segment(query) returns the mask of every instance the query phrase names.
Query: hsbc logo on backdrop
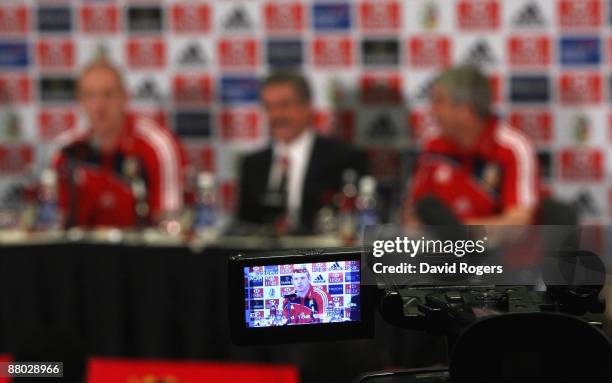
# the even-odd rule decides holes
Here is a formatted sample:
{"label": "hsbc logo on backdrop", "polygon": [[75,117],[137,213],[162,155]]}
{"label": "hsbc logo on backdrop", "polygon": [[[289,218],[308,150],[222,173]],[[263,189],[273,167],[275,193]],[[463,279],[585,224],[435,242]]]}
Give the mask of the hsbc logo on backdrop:
{"label": "hsbc logo on backdrop", "polygon": [[579,73],[565,73],[560,76],[559,81],[560,101],[565,104],[593,104],[602,102],[603,98],[603,82],[601,74],[596,72],[583,72]]}
{"label": "hsbc logo on backdrop", "polygon": [[351,7],[350,3],[334,3],[330,4],[320,3],[318,4],[314,4],[312,10],[312,24],[315,30],[320,31],[343,30],[349,30],[351,27]]}
{"label": "hsbc logo on backdrop", "polygon": [[527,135],[535,142],[541,144],[543,143],[550,144],[553,138],[553,118],[551,112],[547,110],[517,110],[510,112],[508,119],[510,125],[522,131]]}
{"label": "hsbc logo on backdrop", "polygon": [[258,41],[255,39],[240,39],[236,38],[230,39],[226,39],[219,40],[218,49],[219,62],[221,66],[226,68],[231,67],[253,67],[257,66],[259,53],[258,48]]}
{"label": "hsbc logo on backdrop", "polygon": [[402,79],[399,74],[385,75],[387,76],[366,74],[362,76],[360,84],[361,96],[361,102],[365,104],[397,104],[401,102],[402,98]]}
{"label": "hsbc logo on backdrop", "polygon": [[119,27],[119,8],[115,5],[96,4],[92,5],[87,4],[82,7],[80,12],[81,22],[81,30],[86,33],[113,33],[118,31]]}
{"label": "hsbc logo on backdrop", "polygon": [[259,90],[259,82],[256,77],[238,76],[227,76],[221,78],[221,101],[226,104],[247,103],[255,102],[258,100]]}
{"label": "hsbc logo on backdrop", "polygon": [[303,30],[304,26],[304,8],[302,4],[298,3],[267,3],[264,7],[265,28],[270,32],[299,32]]}
{"label": "hsbc logo on backdrop", "polygon": [[501,7],[499,2],[494,0],[487,1],[471,0],[463,0],[458,2],[456,10],[457,24],[458,28],[466,30],[481,29],[499,29],[501,22]]}
{"label": "hsbc logo on backdrop", "polygon": [[73,41],[69,39],[46,39],[38,41],[36,48],[37,49],[38,65],[42,68],[48,69],[51,68],[60,68],[67,69],[72,68],[75,64],[75,58],[76,54],[75,49],[75,45]]}
{"label": "hsbc logo on backdrop", "polygon": [[344,38],[332,37],[321,37],[315,39],[313,43],[313,49],[314,65],[318,67],[350,67],[353,63],[353,40],[348,37]]}
{"label": "hsbc logo on backdrop", "polygon": [[32,83],[28,74],[18,74],[0,73],[0,103],[26,103],[30,102],[32,97],[31,92]]}
{"label": "hsbc logo on backdrop", "polygon": [[52,141],[59,135],[69,130],[76,128],[77,120],[77,116],[75,112],[71,110],[59,109],[44,109],[39,112],[38,117],[39,136],[42,141]]}
{"label": "hsbc logo on backdrop", "polygon": [[171,9],[171,14],[172,28],[174,32],[185,33],[204,33],[210,31],[211,27],[211,12],[209,4],[199,4],[179,3],[173,5]]}
{"label": "hsbc logo on backdrop", "polygon": [[132,69],[140,69],[161,68],[165,67],[166,61],[166,51],[165,40],[158,38],[154,39],[142,38],[134,38],[127,41],[126,49],[128,66]]}
{"label": "hsbc logo on backdrop", "polygon": [[560,60],[562,65],[598,65],[601,61],[600,44],[600,39],[596,37],[566,37],[560,39]]}
{"label": "hsbc logo on backdrop", "polygon": [[449,37],[436,37],[422,36],[410,39],[408,49],[410,66],[417,68],[433,68],[446,67],[450,65],[451,57],[451,43]]}
{"label": "hsbc logo on backdrop", "polygon": [[30,16],[28,7],[24,6],[13,6],[9,5],[7,6],[0,6],[0,33],[6,34],[19,33],[24,33],[29,30]]}
{"label": "hsbc logo on backdrop", "polygon": [[26,172],[32,165],[34,157],[34,147],[28,144],[4,144],[0,146],[0,171],[4,173],[15,174],[21,174]]}
{"label": "hsbc logo on backdrop", "polygon": [[4,42],[0,42],[0,68],[27,68],[30,62],[29,47],[27,42],[15,42],[8,41]]}
{"label": "hsbc logo on backdrop", "polygon": [[508,59],[510,65],[520,67],[529,66],[546,66],[550,65],[552,56],[551,47],[551,39],[547,36],[513,36],[508,39],[507,45]]}
{"label": "hsbc logo on backdrop", "polygon": [[382,1],[365,1],[360,4],[359,15],[360,26],[363,30],[370,31],[393,31],[398,30],[401,26],[401,21],[402,17],[400,4],[396,1]]}
{"label": "hsbc logo on backdrop", "polygon": [[583,149],[565,149],[560,152],[561,179],[568,181],[599,181],[603,180],[604,172],[604,154],[601,149],[589,148]]}
{"label": "hsbc logo on backdrop", "polygon": [[240,110],[225,108],[227,109],[222,110],[219,116],[220,124],[220,135],[222,140],[229,141],[251,141],[255,140],[261,136],[260,125],[260,117],[257,110]]}
{"label": "hsbc logo on backdrop", "polygon": [[602,26],[603,6],[603,1],[599,0],[584,0],[580,1],[574,0],[560,0],[558,3],[558,14],[559,24],[561,28],[598,28]]}
{"label": "hsbc logo on backdrop", "polygon": [[174,101],[177,103],[208,103],[212,101],[213,95],[213,86],[211,77],[208,75],[197,75],[191,74],[185,75],[179,74],[174,77],[173,84],[173,91]]}

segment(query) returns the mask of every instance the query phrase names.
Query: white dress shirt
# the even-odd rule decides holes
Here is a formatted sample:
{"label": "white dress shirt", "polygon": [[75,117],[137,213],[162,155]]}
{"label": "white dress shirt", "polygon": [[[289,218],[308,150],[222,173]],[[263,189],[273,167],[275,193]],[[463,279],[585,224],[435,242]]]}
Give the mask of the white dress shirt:
{"label": "white dress shirt", "polygon": [[289,224],[293,226],[299,222],[299,217],[306,174],[311,155],[315,137],[315,133],[310,129],[306,129],[303,133],[288,144],[281,142],[275,141],[273,145],[273,156],[268,187],[271,189],[277,189],[280,185],[282,174],[282,167],[280,159],[285,155],[288,160],[287,199]]}

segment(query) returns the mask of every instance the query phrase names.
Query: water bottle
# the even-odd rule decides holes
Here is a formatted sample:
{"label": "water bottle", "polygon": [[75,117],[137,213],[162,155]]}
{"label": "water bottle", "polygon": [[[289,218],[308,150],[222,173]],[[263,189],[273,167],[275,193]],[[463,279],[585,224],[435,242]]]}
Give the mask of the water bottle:
{"label": "water bottle", "polygon": [[375,178],[371,176],[363,176],[359,182],[359,193],[356,204],[357,206],[357,215],[358,229],[359,233],[363,233],[365,228],[369,226],[373,226],[378,224],[379,220],[377,208],[376,193],[377,184]]}
{"label": "water bottle", "polygon": [[216,223],[216,195],[214,174],[207,172],[202,172],[198,174],[197,181],[197,190],[193,229],[197,232],[202,232],[213,228]]}
{"label": "water bottle", "polygon": [[40,230],[58,230],[61,226],[61,216],[59,212],[57,200],[57,175],[55,171],[51,169],[47,169],[42,172],[40,180],[40,188],[38,194],[38,205],[36,222],[35,227]]}
{"label": "water bottle", "polygon": [[353,169],[346,169],[343,174],[343,182],[344,184],[340,195],[339,204],[338,226],[339,236],[342,242],[348,244],[352,243],[355,237],[356,227],[356,219],[355,212],[357,192],[357,172]]}

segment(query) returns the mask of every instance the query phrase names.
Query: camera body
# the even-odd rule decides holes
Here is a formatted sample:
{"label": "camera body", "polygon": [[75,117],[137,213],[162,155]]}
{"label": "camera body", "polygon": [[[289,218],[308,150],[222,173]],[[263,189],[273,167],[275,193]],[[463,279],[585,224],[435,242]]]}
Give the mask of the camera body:
{"label": "camera body", "polygon": [[[387,323],[398,327],[445,334],[449,342],[449,371],[422,371],[413,373],[375,374],[364,377],[362,382],[384,382],[443,381],[462,382],[519,381],[536,378],[540,380],[553,376],[558,382],[586,378],[591,382],[604,382],[611,377],[612,343],[600,329],[602,323],[591,313],[602,313],[605,307],[598,297],[601,286],[553,286],[543,291],[537,291],[531,286],[506,286],[466,284],[440,285],[435,284],[404,286],[366,283],[364,276],[372,252],[359,248],[337,248],[271,252],[231,257],[229,263],[230,321],[232,341],[238,345],[340,340],[373,337],[374,310],[378,310]],[[592,253],[578,252],[570,257],[592,257]],[[567,253],[562,264],[567,264]]]}

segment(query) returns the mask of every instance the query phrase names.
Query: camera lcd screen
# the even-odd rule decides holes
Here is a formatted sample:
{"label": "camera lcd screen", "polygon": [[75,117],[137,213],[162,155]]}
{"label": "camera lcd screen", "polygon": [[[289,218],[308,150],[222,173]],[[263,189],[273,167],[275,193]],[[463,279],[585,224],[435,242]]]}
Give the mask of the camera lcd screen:
{"label": "camera lcd screen", "polygon": [[244,278],[245,322],[247,328],[251,328],[355,322],[361,321],[360,287],[361,283],[360,260],[343,260],[339,261],[305,263],[260,265],[243,267]]}

